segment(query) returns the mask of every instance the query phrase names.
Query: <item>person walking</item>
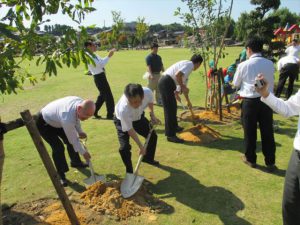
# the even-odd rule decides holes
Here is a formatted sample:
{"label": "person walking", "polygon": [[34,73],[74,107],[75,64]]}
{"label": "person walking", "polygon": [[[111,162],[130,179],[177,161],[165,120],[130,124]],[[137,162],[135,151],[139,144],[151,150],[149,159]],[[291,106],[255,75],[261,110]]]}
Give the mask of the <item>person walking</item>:
{"label": "person walking", "polygon": [[[111,120],[113,119],[114,109],[114,99],[112,94],[111,89],[106,77],[105,66],[108,62],[111,57],[113,56],[116,49],[111,49],[113,50],[110,50],[107,57],[103,58],[101,58],[97,55],[91,58],[93,58],[95,65],[90,64],[89,63],[88,68],[90,72],[93,76],[95,84],[99,92],[99,94],[96,101],[96,107],[94,115],[95,118],[99,119],[102,117],[98,115],[98,113],[102,106],[104,102],[106,103],[106,107],[107,111],[106,119],[110,119]],[[97,49],[96,44],[90,41],[86,41],[88,42],[85,42],[85,47],[92,53],[96,52]]]}
{"label": "person walking", "polygon": [[162,62],[162,58],[157,54],[158,52],[158,47],[159,47],[157,43],[152,43],[151,48],[151,52],[146,58],[147,69],[149,74],[148,75],[148,88],[150,88],[155,94],[156,104],[158,105],[162,105],[162,102],[158,86],[158,82],[161,77],[161,72],[165,71],[164,70],[164,67]]}
{"label": "person walking", "polygon": [[195,53],[190,60],[183,60],[176,63],[171,66],[164,72],[162,77],[159,81],[158,86],[161,94],[164,112],[165,124],[165,135],[169,142],[179,143],[183,143],[184,141],[176,136],[176,133],[181,131],[184,129],[178,126],[177,117],[177,105],[176,98],[178,98],[177,93],[183,93],[187,101],[188,107],[192,107],[189,97],[189,90],[187,86],[188,79],[191,72],[197,70],[200,66],[203,60],[201,56]]}
{"label": "person walking", "polygon": [[65,174],[69,169],[66,160],[64,152],[64,144],[66,144],[71,161],[71,166],[78,168],[87,167],[88,165],[82,162],[78,153],[81,153],[87,162],[91,157],[90,155],[80,142],[79,138],[87,138],[87,134],[81,129],[80,121],[86,120],[94,114],[95,108],[95,103],[90,100],[83,100],[82,98],[74,96],[68,96],[51,102],[41,109],[36,122],[37,127],[44,140],[51,146],[52,152],[52,157],[63,186],[67,186],[68,184]]}
{"label": "person walking", "polygon": [[248,59],[238,65],[233,81],[233,85],[238,88],[240,88],[239,93],[242,98],[241,117],[244,133],[245,153],[242,157],[243,162],[255,169],[257,157],[256,152],[257,130],[257,124],[259,124],[262,144],[262,151],[264,155],[264,160],[268,170],[270,173],[276,169],[275,162],[275,153],[276,149],[274,137],[273,124],[273,113],[272,109],[263,103],[260,99],[260,94],[255,91],[255,78],[260,73],[264,74],[269,83],[269,91],[272,92],[274,84],[274,69],[273,62],[263,57],[261,53],[263,49],[263,42],[259,37],[254,37],[247,40],[246,45],[246,50]]}

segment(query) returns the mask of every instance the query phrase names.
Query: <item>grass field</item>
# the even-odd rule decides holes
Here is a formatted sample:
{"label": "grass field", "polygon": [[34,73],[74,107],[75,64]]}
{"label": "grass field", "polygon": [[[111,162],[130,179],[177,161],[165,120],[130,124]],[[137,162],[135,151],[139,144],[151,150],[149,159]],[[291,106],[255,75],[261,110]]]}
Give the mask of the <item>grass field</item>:
{"label": "grass field", "polygon": [[[163,126],[158,127],[156,131],[159,135],[156,159],[163,165],[159,169],[143,164],[140,173],[153,184],[151,188],[154,194],[168,203],[174,209],[168,214],[161,214],[150,224],[193,224],[216,225],[222,224],[229,225],[281,225],[281,205],[284,175],[292,148],[293,138],[296,131],[295,124],[298,118],[284,119],[275,115],[281,129],[275,135],[277,150],[277,164],[279,171],[274,174],[267,173],[260,167],[256,169],[252,169],[243,164],[239,157],[243,151],[243,132],[238,122],[228,125],[211,126],[222,134],[221,140],[205,145],[172,144],[165,140]],[[17,202],[24,202],[41,198],[57,196],[55,191],[26,129],[22,127],[5,135],[4,145],[6,153],[1,194],[2,203],[11,204]],[[25,83],[25,90],[15,95],[4,96],[0,103],[0,113],[2,121],[6,122],[20,117],[19,113],[28,108],[35,114],[42,106],[55,99],[66,96],[71,95],[94,99],[98,95],[92,77],[84,75],[84,66],[75,69],[65,68],[59,71],[58,76],[49,78],[44,82],[39,82],[35,87]],[[106,174],[112,178],[116,176],[123,178],[125,171],[118,152],[118,144],[116,132],[112,121],[90,119],[81,125],[89,136],[88,147],[92,155],[95,169],[99,174]],[[126,84],[130,82],[146,84],[142,77],[146,68],[144,60],[149,51],[121,51],[116,53],[106,67],[107,75],[116,103],[120,97]],[[204,106],[205,86],[205,80],[202,68],[191,75],[189,85],[191,92],[191,100],[194,106]],[[162,57],[166,68],[176,61],[190,58],[191,54],[188,49],[160,49],[159,53]],[[83,180],[87,175],[80,173],[76,173],[74,169],[70,169],[66,176],[73,181],[77,180],[78,184],[66,189],[77,191],[82,190]],[[227,66],[234,62],[242,48],[227,48],[228,56],[220,62],[220,66]],[[43,68],[38,68],[33,64],[25,64],[31,72],[39,76]],[[150,223],[147,219],[142,216],[131,220],[128,224]],[[259,140],[258,146],[258,164],[264,166]],[[137,160],[137,148],[132,142],[133,162]],[[157,116],[163,120],[162,107],[155,107]],[[104,224],[123,224],[109,220],[105,220]],[[191,123],[180,123],[185,127],[190,127]],[[99,113],[105,116],[105,107]],[[108,53],[100,52],[101,57]]]}

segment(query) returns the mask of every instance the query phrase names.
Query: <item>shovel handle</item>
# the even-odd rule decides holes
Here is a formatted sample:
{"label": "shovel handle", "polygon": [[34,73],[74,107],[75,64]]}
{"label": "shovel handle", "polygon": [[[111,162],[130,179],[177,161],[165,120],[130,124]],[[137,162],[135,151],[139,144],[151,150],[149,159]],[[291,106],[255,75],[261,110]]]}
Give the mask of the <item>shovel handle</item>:
{"label": "shovel handle", "polygon": [[95,183],[96,182],[96,178],[92,164],[91,160],[89,160],[88,163],[90,170],[91,174],[91,178],[92,176]]}
{"label": "shovel handle", "polygon": [[[154,127],[152,127],[149,132],[147,136],[147,138],[144,145],[144,148],[147,149],[148,144],[152,133],[154,129]],[[144,156],[142,155],[140,155],[136,166],[134,172],[134,174],[137,174],[139,168],[141,163]]]}
{"label": "shovel handle", "polygon": [[193,111],[192,107],[189,107],[190,113],[191,111],[192,121],[195,126],[196,125],[194,112]]}

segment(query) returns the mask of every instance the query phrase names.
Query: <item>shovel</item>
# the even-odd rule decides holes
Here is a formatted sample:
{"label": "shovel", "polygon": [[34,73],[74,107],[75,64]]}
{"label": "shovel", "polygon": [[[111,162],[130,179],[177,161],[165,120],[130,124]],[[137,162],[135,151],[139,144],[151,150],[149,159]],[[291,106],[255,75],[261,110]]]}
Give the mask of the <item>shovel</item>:
{"label": "shovel", "polygon": [[196,125],[195,117],[192,107],[189,107],[190,113],[191,113],[192,121],[193,125]]}
{"label": "shovel", "polygon": [[[89,186],[97,182],[98,181],[106,182],[105,181],[105,176],[103,175],[96,175],[94,172],[94,171],[91,160],[90,160],[86,163],[88,163],[91,174],[91,176],[90,177],[83,180],[84,183]],[[87,151],[86,143],[87,139],[84,140],[80,142],[82,143],[82,144]]]}
{"label": "shovel", "polygon": [[[121,186],[121,193],[124,198],[128,198],[135,194],[139,189],[141,186],[144,179],[144,177],[138,175],[138,170],[142,161],[143,157],[143,155],[140,155],[136,166],[133,174],[131,173],[126,173],[126,176],[124,180],[122,181]],[[145,143],[144,146],[145,150],[146,149],[153,130],[154,130],[153,126],[150,130]]]}

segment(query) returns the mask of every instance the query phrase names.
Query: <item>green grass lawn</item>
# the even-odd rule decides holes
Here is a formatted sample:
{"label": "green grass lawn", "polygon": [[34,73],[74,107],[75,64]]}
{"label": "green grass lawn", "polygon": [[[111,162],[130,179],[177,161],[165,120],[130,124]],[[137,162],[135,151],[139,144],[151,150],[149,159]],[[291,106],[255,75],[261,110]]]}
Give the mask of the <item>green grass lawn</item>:
{"label": "green grass lawn", "polygon": [[[280,126],[280,130],[275,136],[277,151],[277,164],[279,171],[275,174],[267,173],[260,169],[252,169],[243,164],[239,157],[243,151],[243,132],[238,121],[229,125],[210,126],[222,134],[221,140],[209,144],[199,145],[172,144],[165,140],[163,126],[156,128],[159,135],[156,158],[162,165],[159,169],[143,164],[140,173],[151,182],[151,189],[155,195],[167,202],[174,209],[168,214],[159,214],[157,221],[152,221],[151,224],[193,224],[216,225],[222,224],[231,225],[281,225],[281,205],[284,175],[292,148],[293,138],[296,131],[296,125],[297,118],[285,119],[274,115]],[[25,127],[6,133],[4,143],[6,156],[5,160],[1,194],[2,203],[11,204],[17,202],[23,202],[48,197],[55,197],[56,193],[44,168],[36,150]],[[98,95],[92,77],[84,75],[84,69],[83,65],[76,69],[66,68],[59,71],[59,76],[49,78],[44,82],[39,82],[35,87],[25,83],[25,90],[20,92],[16,95],[3,96],[0,103],[0,113],[2,121],[6,122],[20,117],[19,113],[28,108],[35,114],[42,106],[55,99],[66,96],[71,95],[94,99]],[[83,129],[89,134],[88,147],[92,155],[95,169],[99,174],[107,174],[112,178],[116,176],[123,177],[125,173],[125,169],[121,161],[118,151],[119,146],[115,129],[112,121],[90,119],[82,124]],[[149,51],[118,51],[106,67],[108,77],[116,103],[120,97],[126,84],[130,82],[140,83],[146,86],[146,81],[141,78],[146,70],[145,58]],[[203,67],[191,75],[189,83],[191,100],[194,106],[204,106],[205,94],[205,79],[203,75]],[[191,54],[188,49],[160,49],[159,52],[166,68],[177,61],[190,58]],[[79,183],[66,189],[82,190],[83,179],[87,176],[71,168],[67,175],[69,179]],[[233,63],[242,48],[227,48],[228,56],[220,61],[220,66],[227,66]],[[131,219],[127,224],[149,223],[146,217],[142,217]],[[28,69],[39,76],[43,68],[37,68],[33,63],[27,65]],[[259,140],[258,147],[258,164],[263,166],[263,157]],[[134,165],[138,157],[136,145],[132,141]],[[162,107],[154,107],[158,117],[163,120]],[[104,224],[123,224],[106,219]],[[189,127],[192,123],[183,122],[182,126]],[[105,106],[100,113],[105,117]],[[101,56],[106,56],[107,52],[100,52]]]}

